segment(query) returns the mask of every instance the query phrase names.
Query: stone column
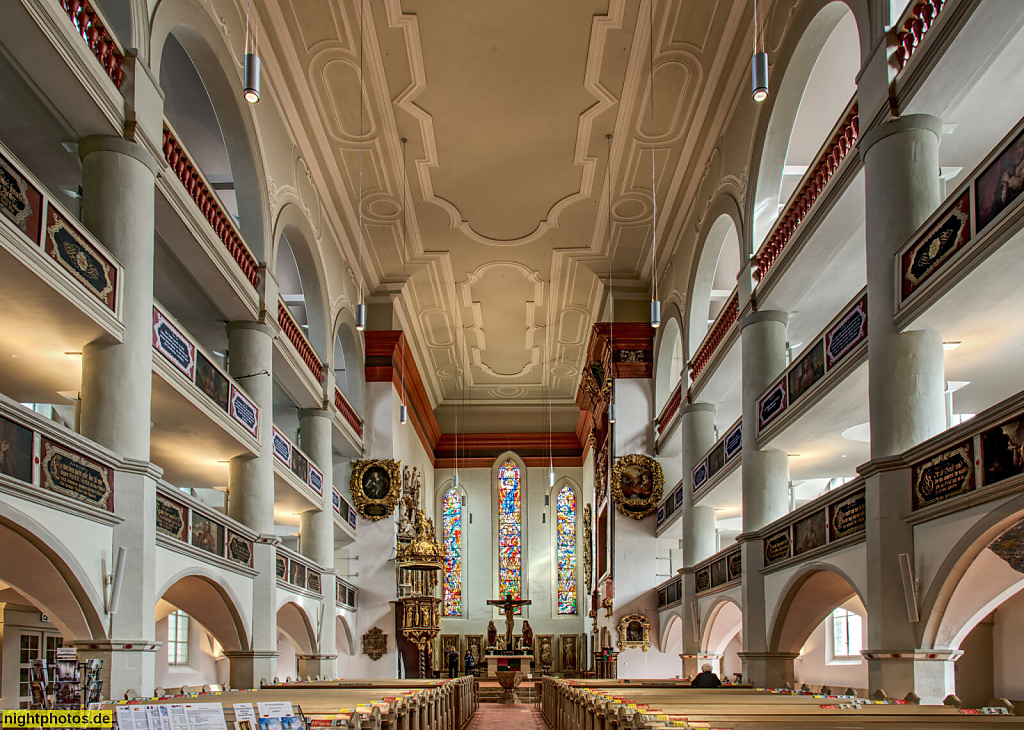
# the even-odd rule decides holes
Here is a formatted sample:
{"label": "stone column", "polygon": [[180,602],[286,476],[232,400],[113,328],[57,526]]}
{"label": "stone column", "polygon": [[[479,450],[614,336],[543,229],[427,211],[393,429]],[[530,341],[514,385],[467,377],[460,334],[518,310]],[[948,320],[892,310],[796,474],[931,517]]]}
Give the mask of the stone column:
{"label": "stone column", "polygon": [[123,266],[121,302],[124,331],[122,343],[94,342],[83,347],[80,426],[82,434],[125,458],[124,471],[117,472],[114,511],[126,519],[114,527],[108,572],[120,546],[127,548],[123,585],[132,594],[123,596],[117,613],[110,615],[110,640],[80,644],[81,657],[103,659],[104,693],[118,700],[128,688],[143,694],[152,690],[155,678],[155,537],[155,482],[162,472],[150,464],[153,274],[156,160],[146,148],[118,136],[92,136],[80,140],[79,149],[82,160],[82,211],[84,224]]}
{"label": "stone column", "polygon": [[279,542],[274,533],[273,420],[273,330],[264,317],[259,321],[237,321],[228,324],[229,348],[228,364],[231,375],[238,379],[259,408],[259,433],[260,453],[255,456],[244,455],[233,458],[229,466],[229,488],[228,515],[261,535],[253,548],[253,566],[259,573],[254,582],[251,646],[245,650],[227,654],[231,663],[231,686],[235,688],[258,688],[260,679],[270,680],[275,674],[277,650],[276,595],[276,547]]}
{"label": "stone column", "polygon": [[757,400],[762,393],[787,367],[786,332],[788,314],[777,311],[759,311],[748,315],[740,321],[742,344],[742,537],[743,651],[741,655],[746,679],[761,687],[780,687],[793,680],[793,655],[770,653],[767,638],[768,630],[763,577],[760,572],[763,565],[763,542],[754,533],[789,512],[788,455],[778,450],[760,450],[757,446]]}
{"label": "stone column", "polygon": [[[940,334],[930,329],[898,333],[893,320],[896,291],[894,258],[897,251],[940,204],[938,145],[942,122],[931,115],[911,115],[881,124],[865,133],[860,143],[865,166],[869,360],[869,397],[871,432],[871,455],[873,461],[897,455],[945,429],[943,348]],[[927,653],[914,653],[918,645],[916,626],[909,618],[899,560],[901,552],[914,556],[913,530],[902,518],[911,511],[910,471],[876,471],[873,466],[866,479],[866,511],[868,646],[869,690],[882,689],[896,697],[913,690],[925,700],[939,700],[952,690],[952,655],[930,660]]]}
{"label": "stone column", "polygon": [[683,559],[681,610],[683,623],[683,676],[695,676],[699,671],[700,638],[693,566],[716,553],[716,528],[715,511],[713,507],[694,505],[691,472],[703,455],[715,444],[714,422],[716,410],[712,403],[694,403],[681,406],[679,425],[682,443],[683,502],[681,507],[682,511]]}
{"label": "stone column", "polygon": [[334,527],[332,494],[333,478],[332,419],[329,411],[321,409],[300,410],[300,446],[323,474],[323,501],[321,508],[305,511],[300,518],[300,547],[302,554],[314,561],[323,569],[322,582],[322,618],[319,629],[319,653],[300,658],[299,669],[300,676],[322,676],[332,678],[336,677],[336,589],[334,555]]}
{"label": "stone column", "polygon": [[124,334],[122,343],[94,342],[83,347],[81,425],[82,434],[123,456],[148,461],[150,456],[150,410],[152,383],[152,323],[156,161],[148,151],[139,145],[119,137],[91,136],[80,140],[79,149],[82,160],[82,212],[84,224],[123,266],[121,305]]}

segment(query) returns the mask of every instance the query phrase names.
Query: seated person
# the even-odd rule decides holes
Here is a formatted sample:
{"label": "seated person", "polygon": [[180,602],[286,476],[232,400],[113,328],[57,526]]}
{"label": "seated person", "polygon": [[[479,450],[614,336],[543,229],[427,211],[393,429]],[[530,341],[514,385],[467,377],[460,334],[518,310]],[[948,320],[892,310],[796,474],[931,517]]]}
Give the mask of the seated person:
{"label": "seated person", "polygon": [[722,686],[722,683],[718,676],[713,672],[710,664],[706,663],[701,666],[701,671],[691,682],[691,686],[695,688],[718,688]]}

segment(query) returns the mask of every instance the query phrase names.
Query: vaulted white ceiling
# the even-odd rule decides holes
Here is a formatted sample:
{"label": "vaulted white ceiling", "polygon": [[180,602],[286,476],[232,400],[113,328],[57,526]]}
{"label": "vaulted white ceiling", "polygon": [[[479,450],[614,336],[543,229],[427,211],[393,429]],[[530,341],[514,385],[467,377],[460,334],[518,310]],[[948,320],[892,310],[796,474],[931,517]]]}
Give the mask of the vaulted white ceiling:
{"label": "vaulted white ceiling", "polygon": [[[411,343],[435,406],[469,396],[478,401],[573,399],[583,365],[590,328],[604,308],[609,274],[617,302],[650,299],[653,199],[656,193],[659,258],[674,243],[661,241],[687,212],[710,152],[706,129],[721,122],[723,89],[749,44],[751,10],[745,0],[657,2],[653,9],[654,59],[650,49],[652,9],[647,0],[524,0],[514,3],[483,3],[471,0],[346,0],[342,2],[267,0],[268,34],[292,94],[303,106],[303,123],[317,150],[319,165],[336,184],[325,194],[363,230],[363,260],[370,302],[405,296]],[[403,138],[407,138],[408,212],[403,217]],[[403,218],[408,230],[403,248]]]}

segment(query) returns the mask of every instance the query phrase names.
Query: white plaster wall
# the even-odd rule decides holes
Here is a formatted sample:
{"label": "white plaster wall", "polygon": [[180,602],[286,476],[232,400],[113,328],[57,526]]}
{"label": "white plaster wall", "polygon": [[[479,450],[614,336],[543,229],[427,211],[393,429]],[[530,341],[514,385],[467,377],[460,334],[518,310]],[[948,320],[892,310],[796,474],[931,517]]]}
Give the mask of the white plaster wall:
{"label": "white plaster wall", "polygon": [[[815,688],[820,685],[827,685],[838,691],[851,687],[865,691],[868,685],[867,666],[865,659],[861,659],[854,662],[829,663],[827,653],[827,631],[831,628],[827,617],[813,631],[800,652],[800,656],[794,662],[794,672],[797,685],[805,683]],[[852,598],[841,606],[863,618],[863,636],[866,642],[867,634],[867,612],[858,598]]]}
{"label": "white plaster wall", "polygon": [[112,546],[114,528],[27,500],[5,494],[4,501],[37,522],[59,540],[80,564],[83,573],[77,576],[99,602],[95,607],[101,615],[105,611],[101,599],[104,594],[103,575],[112,570],[112,557],[114,553]]}
{"label": "white plaster wall", "polygon": [[[861,595],[865,595],[865,590],[867,583],[867,560],[865,543],[861,542],[825,556],[819,560],[811,561],[810,565],[833,566],[847,576]],[[780,601],[787,586],[794,575],[807,567],[808,563],[801,563],[765,576],[765,604],[768,609],[768,631],[770,632],[777,615]]]}
{"label": "white plaster wall", "polygon": [[[338,673],[371,679],[397,677],[399,661],[392,601],[396,598],[395,548],[396,542],[396,512],[389,517],[375,522],[358,517],[357,542],[337,552],[336,564],[338,571],[359,589],[358,608],[351,623],[355,654],[348,657],[339,656]],[[366,384],[364,407],[366,429],[364,433],[365,459],[397,459],[405,466],[417,466],[422,474],[422,495],[430,516],[433,502],[434,472],[429,459],[411,423],[403,425],[399,422],[400,401],[391,382]],[[361,637],[373,627],[380,628],[387,637],[388,652],[376,662],[361,652]],[[335,467],[335,485],[343,496],[352,503],[348,480],[351,469]]]}
{"label": "white plaster wall", "polygon": [[[629,649],[620,654],[618,662],[618,677],[625,678],[675,677],[680,671],[679,651],[669,655],[661,651],[658,642],[661,627],[657,609],[657,591],[653,589],[667,578],[657,575],[668,570],[669,561],[658,560],[658,541],[654,538],[655,520],[653,515],[639,521],[621,515],[615,512],[615,582],[614,612],[611,621],[612,644],[618,642],[617,626],[622,617],[634,613],[646,616],[652,625],[652,647],[646,652],[636,649]],[[671,544],[673,539],[662,539],[667,544]]]}
{"label": "white plaster wall", "polygon": [[355,660],[355,654],[357,645],[354,633],[350,639],[342,625],[342,619],[348,625],[350,632],[356,624],[356,612],[345,609],[339,609],[336,626],[337,676],[341,678],[353,677],[352,666]]}
{"label": "white plaster wall", "polygon": [[277,638],[277,651],[278,651],[276,676],[283,681],[288,677],[292,677],[294,679],[297,675],[297,652],[295,644],[284,635],[278,631]]}
{"label": "white plaster wall", "polygon": [[247,635],[251,636],[251,622],[253,602],[252,578],[199,560],[158,545],[156,550],[155,567],[155,584],[158,594],[154,599],[159,600],[162,596],[162,591],[184,576],[198,574],[215,575],[218,581],[233,593],[235,606],[246,628]]}
{"label": "white plaster wall", "polygon": [[[189,647],[189,665],[168,665],[167,634],[167,613],[171,607],[165,602],[161,602],[157,609],[164,615],[156,622],[156,639],[163,643],[157,651],[155,659],[155,684],[159,687],[179,689],[185,685],[192,686],[210,684],[223,684],[229,681],[230,671],[230,661],[221,654],[215,639],[199,622],[192,618],[190,622]],[[166,607],[160,611],[161,606]]]}
{"label": "white plaster wall", "polygon": [[633,453],[653,455],[654,437],[652,388],[650,379],[630,378],[619,378],[615,382],[616,423],[614,429],[614,453],[616,457]]}
{"label": "white plaster wall", "polygon": [[1016,704],[1018,715],[1024,710],[1024,663],[1021,658],[1024,657],[1024,592],[1020,592],[1001,605],[995,612],[995,624],[993,636],[994,690],[996,696],[1009,699]]}
{"label": "white plaster wall", "polygon": [[914,526],[915,568],[915,577],[920,581],[920,593],[922,597],[928,596],[933,589],[933,583],[940,568],[957,544],[976,523],[1007,501],[1006,499],[979,505]]}

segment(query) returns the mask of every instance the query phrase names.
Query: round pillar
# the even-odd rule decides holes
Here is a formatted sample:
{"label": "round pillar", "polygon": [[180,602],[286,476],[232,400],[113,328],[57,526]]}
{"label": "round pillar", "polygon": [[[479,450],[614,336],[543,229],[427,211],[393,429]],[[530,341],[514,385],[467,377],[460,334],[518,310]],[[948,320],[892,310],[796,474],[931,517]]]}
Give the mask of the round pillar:
{"label": "round pillar", "polygon": [[121,308],[124,331],[122,343],[94,342],[83,347],[82,374],[81,434],[123,456],[148,461],[150,456],[150,429],[152,374],[152,326],[156,159],[141,146],[119,137],[97,135],[81,139],[79,149],[82,161],[82,218],[85,225],[123,266]]}
{"label": "round pillar", "polygon": [[260,534],[274,534],[273,417],[273,329],[262,322],[241,321],[228,323],[229,349],[228,363],[231,376],[242,379],[241,383],[260,409],[260,424],[259,431],[260,453],[255,456],[234,456],[229,465],[229,492],[228,515]]}
{"label": "round pillar", "polygon": [[715,439],[714,425],[716,409],[714,405],[707,403],[694,403],[680,407],[680,429],[682,445],[683,500],[682,507],[683,566],[689,568],[716,553],[715,508],[694,505],[692,483],[692,471],[704,454],[714,445]]}
{"label": "round pillar", "polygon": [[742,454],[742,519],[744,532],[756,531],[789,512],[789,479],[787,454],[776,450],[761,451],[757,447],[757,401],[762,392],[787,368],[786,328],[789,315],[779,311],[759,311],[744,317],[740,322],[742,342],[742,399],[743,405],[742,428],[743,439]]}
{"label": "round pillar", "polygon": [[938,148],[942,121],[932,115],[916,114],[886,122],[866,132],[860,144],[865,167],[869,362],[869,394],[872,459],[897,455],[945,429],[943,349],[941,335],[932,329],[898,333],[893,318],[896,303],[895,254],[941,203]]}
{"label": "round pillar", "polygon": [[329,411],[318,409],[300,410],[300,424],[299,439],[301,447],[323,474],[323,504],[321,508],[305,511],[300,517],[300,552],[323,567],[334,568],[334,529],[332,495],[332,423]]}

